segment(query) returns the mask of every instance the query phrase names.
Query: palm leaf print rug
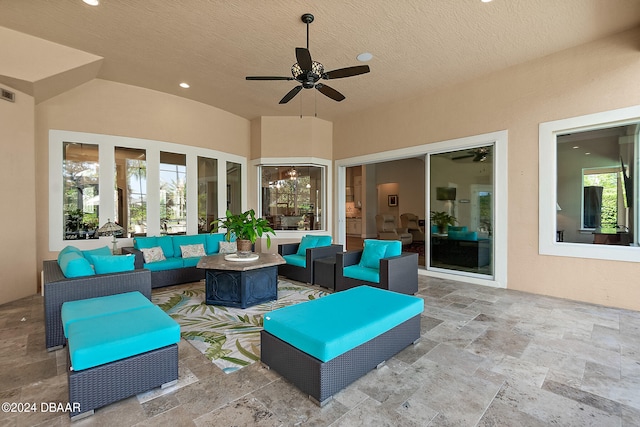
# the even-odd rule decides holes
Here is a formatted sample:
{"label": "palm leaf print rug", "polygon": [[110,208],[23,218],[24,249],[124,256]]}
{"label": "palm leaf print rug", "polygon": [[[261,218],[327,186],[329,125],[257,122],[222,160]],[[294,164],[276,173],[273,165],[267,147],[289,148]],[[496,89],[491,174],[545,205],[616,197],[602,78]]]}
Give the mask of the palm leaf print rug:
{"label": "palm leaf print rug", "polygon": [[260,359],[260,332],[263,328],[263,317],[264,313],[283,307],[318,298],[328,294],[317,287],[309,287],[299,284],[278,280],[278,300],[243,309],[205,304],[205,286],[204,281],[174,287],[154,292],[152,298],[153,302],[180,324],[182,337],[190,343],[227,374],[249,365]]}

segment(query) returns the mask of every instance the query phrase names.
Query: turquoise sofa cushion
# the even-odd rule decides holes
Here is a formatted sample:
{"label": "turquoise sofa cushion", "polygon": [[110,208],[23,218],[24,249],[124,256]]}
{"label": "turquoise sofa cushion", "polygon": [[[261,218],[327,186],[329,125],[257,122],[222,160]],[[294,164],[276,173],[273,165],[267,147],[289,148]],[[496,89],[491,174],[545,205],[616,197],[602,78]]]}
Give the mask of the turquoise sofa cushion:
{"label": "turquoise sofa cushion", "polygon": [[328,361],[376,337],[421,313],[424,308],[424,302],[421,298],[367,286],[360,286],[336,293],[314,300],[282,308],[265,314],[264,319],[264,330],[304,352],[324,362]]}
{"label": "turquoise sofa cushion", "polygon": [[467,232],[468,231],[468,227],[466,226],[453,226],[449,225],[448,228],[448,232],[453,231],[463,232]]}
{"label": "turquoise sofa cushion", "polygon": [[130,254],[128,255],[107,255],[109,256],[95,255],[92,257],[94,261],[94,267],[96,274],[106,274],[127,271],[133,271],[135,268],[135,255]]}
{"label": "turquoise sofa cushion", "polygon": [[201,258],[202,257],[190,257],[188,258],[182,258],[182,261],[183,267],[196,267]]}
{"label": "turquoise sofa cushion", "polygon": [[159,245],[158,240],[157,242],[158,237],[154,236],[149,236],[145,237],[135,237],[133,241],[134,248],[139,250],[144,248],[145,249],[149,248],[158,247]]}
{"label": "turquoise sofa cushion", "polygon": [[448,239],[453,240],[458,240],[477,241],[478,237],[477,232],[457,231],[449,231],[448,234]]}
{"label": "turquoise sofa cushion", "polygon": [[93,265],[95,264],[93,258],[94,255],[101,256],[112,256],[112,253],[108,246],[105,246],[100,248],[89,250],[82,251],[83,256]]}
{"label": "turquoise sofa cushion", "polygon": [[206,244],[205,249],[207,255],[210,255],[219,253],[219,243],[225,240],[225,233],[213,233],[211,234],[206,234],[205,237]]}
{"label": "turquoise sofa cushion", "polygon": [[72,278],[95,275],[95,272],[88,260],[83,256],[81,252],[69,251],[60,257],[59,266],[64,276],[68,278]]}
{"label": "turquoise sofa cushion", "polygon": [[157,237],[157,246],[160,246],[162,248],[164,256],[167,258],[170,258],[175,256],[173,244],[173,237],[171,236],[159,236],[161,237]]}
{"label": "turquoise sofa cushion", "polygon": [[359,265],[353,265],[343,268],[343,276],[348,277],[355,279],[360,280],[376,283],[380,282],[379,268],[371,268],[363,267]]}
{"label": "turquoise sofa cushion", "polygon": [[115,312],[120,312],[147,306],[153,305],[153,303],[138,291],[130,292],[105,296],[73,301],[68,301],[63,303],[61,309],[61,316],[64,334],[66,338],[68,325],[76,321],[96,317]]}
{"label": "turquoise sofa cushion", "polygon": [[180,325],[158,307],[153,305],[125,311],[107,314],[74,322],[68,325],[68,348],[71,361],[71,366],[75,371],[79,371],[126,358],[177,343],[180,339]]}
{"label": "turquoise sofa cushion", "polygon": [[305,255],[306,257],[306,251],[307,249],[316,247],[318,241],[318,237],[313,235],[305,235],[307,236],[303,236],[297,250],[296,254],[299,255]]}
{"label": "turquoise sofa cushion", "polygon": [[166,258],[165,260],[157,261],[150,263],[143,263],[144,268],[153,271],[160,271],[172,269],[178,269],[184,267],[183,260],[182,258],[173,257],[171,258]]}
{"label": "turquoise sofa cushion", "polygon": [[287,264],[288,264],[304,268],[306,268],[306,256],[302,255],[294,254],[290,254],[292,255],[284,255],[283,257]]}
{"label": "turquoise sofa cushion", "polygon": [[[206,234],[199,234],[197,235],[181,235],[171,236],[173,243],[173,257],[181,257],[182,255],[180,246],[200,244],[206,245]],[[206,248],[205,251],[206,254]]]}
{"label": "turquoise sofa cushion", "polygon": [[57,260],[59,265],[62,257],[67,253],[74,252],[78,254],[83,255],[81,250],[73,246],[68,245],[59,252]]}

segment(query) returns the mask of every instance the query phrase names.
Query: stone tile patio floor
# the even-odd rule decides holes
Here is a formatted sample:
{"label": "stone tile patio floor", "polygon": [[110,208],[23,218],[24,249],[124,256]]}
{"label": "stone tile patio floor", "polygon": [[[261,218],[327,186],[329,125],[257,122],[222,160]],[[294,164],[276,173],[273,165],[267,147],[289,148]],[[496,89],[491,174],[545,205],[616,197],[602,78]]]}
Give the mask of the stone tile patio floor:
{"label": "stone tile patio floor", "polygon": [[[295,426],[442,426],[536,426],[540,425],[585,426],[640,426],[640,313],[565,300],[420,276],[419,295],[425,299],[425,311],[422,317],[422,337],[419,343],[406,349],[338,394],[323,408],[318,407],[276,373],[256,363],[231,374],[224,374],[183,339],[179,344],[180,377],[190,379],[176,389],[149,400],[133,397],[98,410],[94,416],[75,422],[75,426],[93,425],[144,426]],[[36,403],[37,411],[29,413],[0,412],[0,424],[4,426],[69,425],[68,413],[42,411],[42,403],[55,402],[67,403],[66,349],[49,353],[44,349],[43,298],[38,295],[0,306],[0,402]]]}

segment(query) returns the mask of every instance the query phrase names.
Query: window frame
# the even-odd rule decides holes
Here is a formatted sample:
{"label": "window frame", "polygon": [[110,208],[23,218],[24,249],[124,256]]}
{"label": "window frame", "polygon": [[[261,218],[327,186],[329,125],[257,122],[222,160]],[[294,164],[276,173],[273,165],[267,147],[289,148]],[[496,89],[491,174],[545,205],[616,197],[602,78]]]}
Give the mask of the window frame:
{"label": "window frame", "polygon": [[[556,238],[557,234],[557,136],[563,134],[588,131],[604,128],[627,125],[640,122],[640,106],[624,108],[542,123],[539,126],[539,254],[544,255],[633,262],[640,262],[640,250],[638,246],[638,231],[635,237],[633,246],[603,245],[593,245],[582,243],[558,242]],[[638,160],[639,156],[636,149],[634,181],[635,182],[634,195],[638,195]],[[639,225],[640,209],[635,209],[634,216],[635,223]],[[636,206],[640,206],[635,196]]]}
{"label": "window frame", "polygon": [[[102,237],[98,239],[78,240],[63,240],[61,231],[64,224],[63,206],[62,149],[63,142],[75,142],[99,145],[100,172],[99,181],[100,207],[99,226],[104,225],[108,219],[112,219],[115,208],[113,193],[113,184],[115,177],[115,147],[146,149],[147,173],[147,236],[161,236],[159,193],[159,173],[160,151],[185,154],[187,166],[187,234],[198,234],[198,187],[197,156],[214,158],[221,162],[231,161],[241,165],[241,199],[242,209],[246,211],[247,201],[247,192],[246,181],[247,161],[245,157],[210,149],[155,140],[100,134],[58,130],[51,129],[49,133],[49,244],[49,251],[59,251],[70,244],[84,250],[111,244],[111,237]],[[218,168],[218,216],[225,217],[225,210],[220,207],[226,206],[226,188],[227,180],[225,168]],[[131,246],[133,242],[131,238],[118,238],[118,246]]]}

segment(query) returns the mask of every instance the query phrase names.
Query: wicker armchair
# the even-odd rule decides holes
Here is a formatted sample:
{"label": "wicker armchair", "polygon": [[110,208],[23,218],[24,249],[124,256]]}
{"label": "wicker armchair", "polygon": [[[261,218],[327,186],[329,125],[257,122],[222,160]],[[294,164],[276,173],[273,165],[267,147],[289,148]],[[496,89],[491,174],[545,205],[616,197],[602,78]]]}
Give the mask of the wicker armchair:
{"label": "wicker armchair", "polygon": [[[314,283],[314,261],[318,259],[332,257],[343,251],[343,246],[339,244],[332,244],[328,246],[322,246],[306,249],[306,263],[305,267],[298,266],[287,263],[278,266],[278,274],[291,279],[305,283]],[[297,243],[278,244],[278,253],[282,256],[296,254],[300,244],[298,241]]]}

